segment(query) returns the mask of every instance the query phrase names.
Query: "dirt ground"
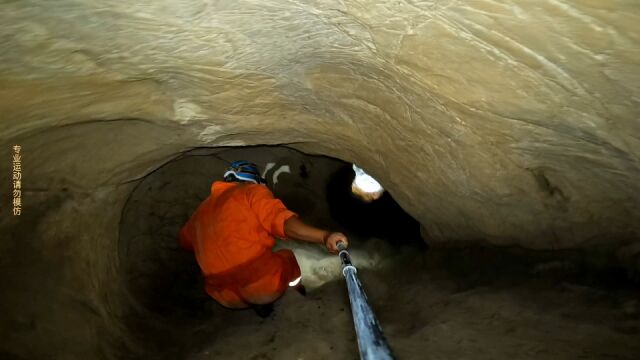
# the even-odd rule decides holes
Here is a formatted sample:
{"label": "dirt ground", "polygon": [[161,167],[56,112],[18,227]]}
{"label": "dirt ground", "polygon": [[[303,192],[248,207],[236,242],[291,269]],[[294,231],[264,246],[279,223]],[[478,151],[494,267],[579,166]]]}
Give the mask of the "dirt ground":
{"label": "dirt ground", "polygon": [[[359,244],[363,249],[354,252],[354,263],[364,259],[366,251],[386,255],[366,264],[376,266],[360,268],[359,275],[395,355],[399,359],[635,359],[640,355],[640,307],[637,287],[620,279],[620,274],[598,270],[590,271],[579,261],[556,261],[555,255],[515,249],[484,249],[480,248],[427,250],[420,251],[413,246],[391,249],[379,240]],[[358,359],[358,352],[344,280],[337,275],[335,279],[311,288],[306,297],[290,291],[277,302],[274,313],[266,319],[259,318],[251,311],[233,311],[224,309],[211,300],[202,311],[202,321],[195,321],[187,328],[182,328],[162,342],[164,359]],[[308,254],[301,248],[299,256],[303,269],[309,269]],[[338,262],[338,258],[326,257],[332,262]]]}
{"label": "dirt ground", "polygon": [[[350,202],[349,187],[339,184],[328,188],[335,201],[328,201],[331,217],[352,227],[350,250],[363,285],[396,357],[404,359],[640,359],[640,290],[623,269],[615,267],[601,252],[544,251],[491,247],[428,248],[418,234],[418,225],[402,217],[395,203],[367,210],[357,203]],[[126,339],[131,343],[144,346],[140,353],[125,349],[119,358],[194,359],[358,359],[358,351],[345,282],[341,275],[339,257],[330,255],[319,246],[281,241],[278,246],[292,248],[298,260],[308,292],[306,298],[291,290],[276,303],[274,313],[266,319],[259,318],[252,310],[236,311],[224,309],[204,293],[200,274],[192,254],[179,249],[175,235],[187,216],[207,194],[209,179],[221,171],[209,156],[192,156],[164,167],[138,187],[123,215],[121,242],[127,246],[121,256],[126,260],[129,289],[141,307],[126,314],[126,325],[135,338]],[[276,193],[289,205],[316,225],[329,215],[321,200],[326,197],[321,192],[336,166],[328,160],[298,158],[283,150],[266,156],[290,167],[292,173],[279,175]],[[311,175],[307,178],[298,175],[299,163],[305,164]],[[172,181],[178,177],[194,186],[182,186]],[[399,231],[413,227],[416,233]]]}

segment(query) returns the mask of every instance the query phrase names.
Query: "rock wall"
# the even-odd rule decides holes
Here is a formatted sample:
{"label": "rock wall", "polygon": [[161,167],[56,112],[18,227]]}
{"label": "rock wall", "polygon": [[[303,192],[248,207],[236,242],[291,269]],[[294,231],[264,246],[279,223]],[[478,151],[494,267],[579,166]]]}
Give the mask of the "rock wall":
{"label": "rock wall", "polygon": [[[356,163],[380,181],[407,211],[422,223],[424,239],[431,244],[465,244],[471,242],[542,249],[599,248],[617,252],[633,263],[640,231],[640,124],[638,117],[640,85],[640,4],[636,1],[504,0],[463,2],[447,1],[136,1],[2,1],[0,11],[0,174],[10,174],[12,144],[23,147],[23,216],[10,216],[10,206],[0,206],[1,262],[9,289],[2,295],[3,325],[0,335],[16,348],[36,337],[59,349],[71,349],[76,358],[111,357],[108,337],[121,331],[117,315],[124,297],[118,276],[117,231],[123,204],[137,180],[192,147],[287,144],[311,154],[323,154]],[[2,204],[10,204],[11,182],[1,181]],[[33,297],[45,298],[35,306],[22,308]],[[54,324],[76,323],[62,332]]]}
{"label": "rock wall", "polygon": [[[27,174],[27,187],[50,188],[53,183],[91,187],[138,178],[178,152],[197,145],[296,144],[302,149],[359,163],[379,179],[424,226],[426,237],[433,242],[477,240],[539,248],[557,248],[585,246],[638,236],[638,130],[638,6],[634,1],[607,2],[551,1],[403,2],[213,2],[209,1],[123,2],[32,1],[6,2],[2,5],[2,116],[3,152],[13,143],[25,145],[25,166],[38,175]],[[36,175],[44,184],[34,184]]]}

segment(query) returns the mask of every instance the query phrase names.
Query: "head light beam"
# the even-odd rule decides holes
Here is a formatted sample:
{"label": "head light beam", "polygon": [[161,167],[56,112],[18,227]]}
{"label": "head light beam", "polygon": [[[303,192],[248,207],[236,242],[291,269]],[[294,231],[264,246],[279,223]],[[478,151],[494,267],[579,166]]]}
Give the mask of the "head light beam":
{"label": "head light beam", "polygon": [[379,182],[372,177],[366,173],[360,168],[353,164],[353,169],[355,173],[355,177],[352,184],[352,192],[361,199],[368,202],[378,199],[383,193],[384,189]]}

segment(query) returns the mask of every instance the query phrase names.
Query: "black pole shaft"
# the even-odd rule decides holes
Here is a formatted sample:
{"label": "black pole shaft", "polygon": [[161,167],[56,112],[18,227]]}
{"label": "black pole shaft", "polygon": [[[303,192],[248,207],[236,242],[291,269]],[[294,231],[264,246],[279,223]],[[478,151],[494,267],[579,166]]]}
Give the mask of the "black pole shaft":
{"label": "black pole shaft", "polygon": [[368,303],[366,294],[357,276],[357,270],[351,261],[350,256],[343,244],[339,242],[338,247],[340,251],[340,256],[343,268],[343,274],[346,280],[357,338],[361,360],[392,360],[393,356],[376,317]]}

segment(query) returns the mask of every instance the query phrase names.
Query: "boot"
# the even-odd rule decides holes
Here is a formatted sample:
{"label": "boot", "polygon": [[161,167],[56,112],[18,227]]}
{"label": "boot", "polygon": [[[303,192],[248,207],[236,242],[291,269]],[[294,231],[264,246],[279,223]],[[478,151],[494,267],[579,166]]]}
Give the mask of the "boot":
{"label": "boot", "polygon": [[266,318],[270,316],[272,313],[274,309],[274,307],[273,303],[269,303],[267,304],[254,304],[252,307],[257,315],[262,318]]}
{"label": "boot", "polygon": [[301,283],[297,285],[294,288],[297,292],[303,296],[306,296],[306,288]]}

